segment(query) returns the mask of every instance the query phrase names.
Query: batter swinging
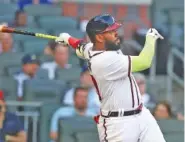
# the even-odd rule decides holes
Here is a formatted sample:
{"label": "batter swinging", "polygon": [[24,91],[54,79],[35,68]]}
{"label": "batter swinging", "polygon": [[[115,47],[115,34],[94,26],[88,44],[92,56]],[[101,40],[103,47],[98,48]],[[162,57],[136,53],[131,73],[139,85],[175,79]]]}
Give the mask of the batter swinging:
{"label": "batter swinging", "polygon": [[156,121],[150,112],[143,104],[141,99],[141,95],[135,80],[131,72],[136,72],[144,70],[150,67],[151,65],[155,50],[155,45],[158,38],[163,39],[156,29],[149,29],[146,35],[146,41],[143,49],[138,56],[127,56],[122,53],[120,49],[120,41],[117,33],[117,29],[121,27],[120,23],[116,22],[112,16],[107,14],[103,14],[95,17],[90,20],[87,25],[86,31],[92,43],[86,43],[81,40],[76,39],[72,37],[66,33],[61,33],[59,37],[55,40],[58,42],[61,42],[72,46],[76,51],[77,55],[81,58],[87,60],[94,84],[97,90],[101,103],[101,113],[97,124],[99,136],[101,142],[165,142],[164,138],[160,129]]}

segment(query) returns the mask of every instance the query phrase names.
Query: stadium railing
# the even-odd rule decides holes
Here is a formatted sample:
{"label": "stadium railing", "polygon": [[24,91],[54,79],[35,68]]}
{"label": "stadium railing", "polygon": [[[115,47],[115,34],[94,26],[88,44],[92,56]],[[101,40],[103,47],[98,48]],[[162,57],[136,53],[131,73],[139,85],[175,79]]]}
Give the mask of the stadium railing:
{"label": "stadium railing", "polygon": [[184,54],[181,52],[176,48],[172,48],[171,52],[170,52],[168,61],[167,70],[168,77],[167,86],[167,92],[168,96],[167,96],[168,98],[167,99],[171,102],[172,102],[173,90],[173,81],[177,82],[181,87],[184,87],[184,82],[183,78],[179,77],[177,73],[174,71],[174,67],[176,63],[175,60],[175,58],[179,59],[184,65]]}
{"label": "stadium railing", "polygon": [[[42,103],[40,102],[25,102],[11,101],[7,101],[6,103],[10,112],[14,112],[20,117],[23,122],[24,128],[27,134],[28,138],[28,142],[38,142],[38,133],[39,127],[38,123],[40,116],[39,110],[42,105]],[[14,111],[16,110],[14,109],[19,107],[24,107],[24,110],[19,112],[20,111]]]}

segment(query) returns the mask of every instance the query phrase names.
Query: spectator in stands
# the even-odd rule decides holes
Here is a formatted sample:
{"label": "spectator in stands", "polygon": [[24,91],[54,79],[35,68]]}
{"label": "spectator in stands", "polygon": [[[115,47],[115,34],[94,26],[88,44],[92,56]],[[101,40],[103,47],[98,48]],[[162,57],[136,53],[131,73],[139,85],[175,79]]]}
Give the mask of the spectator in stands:
{"label": "spectator in stands", "polygon": [[70,66],[72,65],[68,64],[69,52],[69,48],[67,46],[60,44],[56,44],[55,48],[53,48],[54,57],[54,61],[44,63],[40,66],[42,67],[40,68],[47,69],[49,74],[49,79],[55,79],[55,72],[58,67],[62,69],[68,69],[72,67]]}
{"label": "spectator in stands", "polygon": [[144,75],[145,74],[139,73],[135,73],[134,76],[137,84],[139,88],[139,90],[141,94],[143,102],[146,107],[153,108],[155,106],[155,102],[153,98],[147,93],[146,92],[146,79]]}
{"label": "spectator in stands", "polygon": [[15,16],[14,23],[10,26],[15,27],[23,27],[27,26],[27,13],[23,10],[18,10],[15,12]]}
{"label": "spectator in stands", "polygon": [[55,41],[49,41],[44,50],[44,53],[45,55],[54,56],[54,51],[57,44]]}
{"label": "spectator in stands", "polygon": [[165,101],[162,101],[158,103],[157,104],[154,109],[153,114],[156,119],[171,119],[173,115],[172,116],[172,112],[171,107],[169,103]]}
{"label": "spectator in stands", "polygon": [[18,0],[18,3],[19,9],[24,9],[24,6],[30,4],[52,4],[57,2],[60,0]]}
{"label": "spectator in stands", "polygon": [[174,120],[174,118],[178,120],[184,120],[184,116],[179,112],[174,113],[173,111],[172,113],[172,109],[171,106],[168,102],[164,101],[160,101],[162,102],[157,103],[154,109],[153,114],[156,119],[169,119],[173,118]]}
{"label": "spectator in stands", "polygon": [[96,112],[93,108],[89,109],[88,110],[87,103],[88,93],[88,89],[81,87],[79,87],[75,89],[73,97],[74,103],[74,107],[62,107],[57,110],[52,117],[51,124],[50,134],[50,138],[55,141],[57,141],[58,135],[58,122],[60,118],[77,116],[83,116],[94,117],[92,116],[96,115]]}
{"label": "spectator in stands", "polygon": [[6,104],[4,99],[4,95],[3,91],[0,91],[0,142],[25,142],[27,141],[26,134],[24,130],[22,122],[19,119],[15,114],[8,112],[7,113]]}
{"label": "spectator in stands", "polygon": [[1,33],[0,38],[0,53],[12,52],[16,51],[13,49],[13,41],[12,34],[6,33]]}
{"label": "spectator in stands", "polygon": [[[95,88],[92,81],[89,71],[87,67],[88,66],[84,66],[82,69],[81,76],[80,75],[80,80],[81,86],[83,86],[89,88],[88,103],[88,107],[98,108],[96,109],[99,110],[100,104],[100,102]],[[73,98],[75,89],[73,88],[72,88],[68,91],[67,92],[64,97],[64,104],[69,105],[74,105],[74,103]]]}
{"label": "spectator in stands", "polygon": [[17,96],[18,94],[18,99],[21,100],[23,96],[23,85],[24,81],[29,79],[34,78],[35,75],[39,67],[39,61],[36,56],[37,55],[32,55],[26,54],[22,59],[22,71],[14,75],[14,77],[18,82],[18,89]]}

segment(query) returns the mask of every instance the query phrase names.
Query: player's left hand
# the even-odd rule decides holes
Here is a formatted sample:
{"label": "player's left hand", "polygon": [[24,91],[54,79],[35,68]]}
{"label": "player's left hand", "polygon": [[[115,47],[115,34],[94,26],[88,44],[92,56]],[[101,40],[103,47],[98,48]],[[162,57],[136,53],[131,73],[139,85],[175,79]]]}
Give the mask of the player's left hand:
{"label": "player's left hand", "polygon": [[68,40],[69,42],[69,38],[72,37],[67,33],[60,33],[59,37],[55,40],[55,42],[64,44],[65,45],[69,45]]}
{"label": "player's left hand", "polygon": [[147,32],[146,37],[150,37],[154,39],[155,40],[160,39],[164,39],[164,37],[154,28],[150,28]]}

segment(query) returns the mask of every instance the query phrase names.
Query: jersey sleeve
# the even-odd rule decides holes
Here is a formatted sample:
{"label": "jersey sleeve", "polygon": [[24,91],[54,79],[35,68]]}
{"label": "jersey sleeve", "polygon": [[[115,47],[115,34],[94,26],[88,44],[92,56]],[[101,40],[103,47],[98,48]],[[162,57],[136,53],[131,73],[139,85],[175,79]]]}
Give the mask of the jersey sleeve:
{"label": "jersey sleeve", "polygon": [[147,37],[147,39],[145,43],[145,45],[141,52],[140,52],[139,56],[131,56],[131,61],[132,59],[131,65],[131,69],[132,67],[131,71],[133,72],[136,72],[141,71],[147,69],[151,66],[155,51],[155,47],[156,41],[152,39],[154,38],[151,37]]}
{"label": "jersey sleeve", "polygon": [[[103,60],[98,62],[100,63],[99,64],[95,70],[100,77],[104,77],[105,80],[115,80],[119,79],[124,78],[130,75],[131,67],[131,60],[130,56],[126,56],[124,55],[120,52],[111,51],[107,51],[103,53],[104,55],[102,56]],[[101,68],[101,70],[97,69],[100,68]]]}

